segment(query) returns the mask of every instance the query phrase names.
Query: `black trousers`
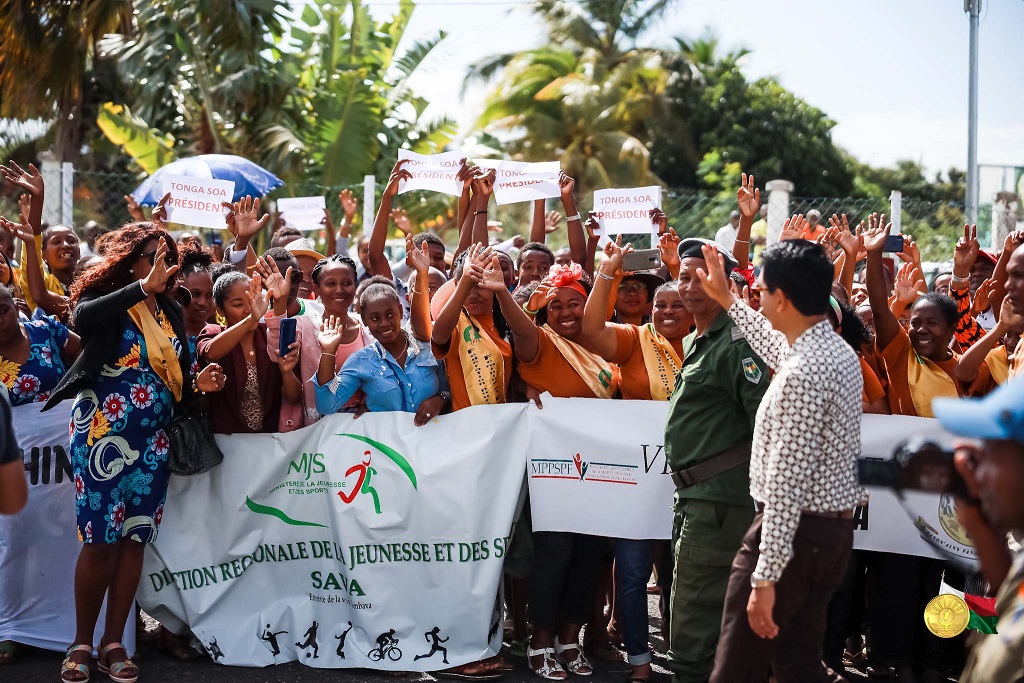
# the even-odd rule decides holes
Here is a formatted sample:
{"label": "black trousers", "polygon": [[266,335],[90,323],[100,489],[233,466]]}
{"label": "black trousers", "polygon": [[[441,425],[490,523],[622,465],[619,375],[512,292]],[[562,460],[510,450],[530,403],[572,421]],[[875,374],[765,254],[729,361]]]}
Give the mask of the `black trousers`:
{"label": "black trousers", "polygon": [[534,556],[529,579],[529,593],[528,618],[531,623],[539,627],[554,629],[563,624],[584,624],[589,617],[601,568],[602,561],[610,546],[608,538],[563,532],[535,532],[533,534]]}
{"label": "black trousers", "polygon": [[714,670],[710,679],[712,683],[762,683],[771,669],[778,683],[821,683],[846,681],[821,662],[828,607],[833,594],[842,582],[852,549],[854,521],[802,515],[793,542],[793,556],[775,587],[774,621],[779,628],[778,637],[762,640],[749,626],[746,610],[751,591],[750,580],[759,556],[762,516],[757,514],[731,567]]}

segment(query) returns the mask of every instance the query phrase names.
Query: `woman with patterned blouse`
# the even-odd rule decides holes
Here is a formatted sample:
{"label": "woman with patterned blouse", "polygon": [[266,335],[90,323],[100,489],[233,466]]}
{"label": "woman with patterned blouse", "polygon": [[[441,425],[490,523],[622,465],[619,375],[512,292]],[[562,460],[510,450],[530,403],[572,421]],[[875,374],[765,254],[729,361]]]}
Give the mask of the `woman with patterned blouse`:
{"label": "woman with patterned blouse", "polygon": [[0,382],[6,387],[12,406],[46,401],[65,373],[67,366],[79,355],[81,344],[79,337],[53,318],[45,317],[30,321],[20,322],[11,287],[0,287]]}

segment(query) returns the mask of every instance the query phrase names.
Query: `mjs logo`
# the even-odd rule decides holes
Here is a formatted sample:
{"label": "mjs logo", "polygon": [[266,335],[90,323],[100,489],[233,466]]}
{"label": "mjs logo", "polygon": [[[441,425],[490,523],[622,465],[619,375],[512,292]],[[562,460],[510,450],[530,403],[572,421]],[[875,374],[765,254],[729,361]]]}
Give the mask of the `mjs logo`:
{"label": "mjs logo", "polygon": [[[270,494],[286,489],[289,495],[336,495],[343,506],[358,504],[359,500],[369,500],[376,514],[383,514],[382,501],[377,489],[381,480],[389,484],[394,480],[407,479],[414,490],[418,490],[417,476],[412,466],[402,454],[385,444],[361,435],[349,434],[337,434],[336,436],[361,442],[370,448],[361,448],[361,454],[353,458],[352,448],[345,448],[329,452],[303,452],[301,457],[291,460],[286,471],[287,479],[272,488]],[[323,527],[324,525],[296,520],[280,509],[256,503],[247,498],[247,507],[255,513],[274,516],[290,525]],[[393,471],[396,466],[400,474],[396,479]],[[347,466],[342,477],[339,468]]]}

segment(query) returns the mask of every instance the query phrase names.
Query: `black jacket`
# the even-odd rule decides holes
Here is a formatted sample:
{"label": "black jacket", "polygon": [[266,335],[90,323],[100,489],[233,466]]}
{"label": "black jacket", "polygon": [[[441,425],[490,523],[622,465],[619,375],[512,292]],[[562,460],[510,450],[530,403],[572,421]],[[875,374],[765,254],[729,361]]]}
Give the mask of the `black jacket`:
{"label": "black jacket", "polygon": [[[118,360],[122,336],[129,317],[129,309],[147,298],[139,280],[109,294],[88,294],[82,297],[74,312],[74,329],[81,338],[83,350],[53,391],[44,408],[48,410],[65,399],[74,397],[94,380],[104,365],[113,364]],[[190,376],[191,357],[180,304],[162,294],[156,296],[160,308],[167,318],[181,346],[178,357],[183,379],[182,401],[190,400],[192,392]]]}

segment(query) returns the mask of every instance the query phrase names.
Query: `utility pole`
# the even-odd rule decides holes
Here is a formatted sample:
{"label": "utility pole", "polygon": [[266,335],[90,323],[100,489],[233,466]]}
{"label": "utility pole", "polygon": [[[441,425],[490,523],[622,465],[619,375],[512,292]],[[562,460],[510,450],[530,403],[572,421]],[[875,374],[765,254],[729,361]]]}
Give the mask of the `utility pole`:
{"label": "utility pole", "polygon": [[970,32],[969,47],[968,151],[966,194],[966,221],[972,224],[977,223],[979,203],[979,172],[977,154],[978,100],[978,52],[980,9],[982,0],[964,0],[964,11],[969,13]]}

